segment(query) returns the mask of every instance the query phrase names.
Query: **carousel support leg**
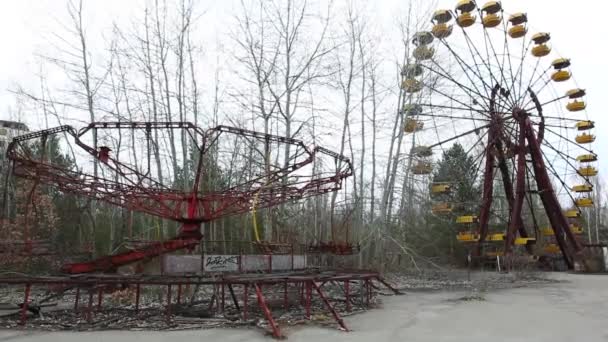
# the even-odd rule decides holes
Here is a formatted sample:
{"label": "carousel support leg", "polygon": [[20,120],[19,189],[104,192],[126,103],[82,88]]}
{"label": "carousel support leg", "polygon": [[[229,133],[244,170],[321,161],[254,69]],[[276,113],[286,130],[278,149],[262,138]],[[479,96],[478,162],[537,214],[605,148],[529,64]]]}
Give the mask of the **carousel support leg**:
{"label": "carousel support leg", "polygon": [[313,281],[311,283],[330,312],[331,312],[335,319],[343,330],[347,331],[349,330],[346,326],[343,320],[339,315],[337,311],[336,311],[322,291],[320,287]]}
{"label": "carousel support leg", "polygon": [[309,319],[311,318],[311,302],[312,286],[311,281],[307,281],[306,284],[306,293],[305,306],[306,318]]}
{"label": "carousel support leg", "polygon": [[167,300],[166,315],[167,323],[169,323],[171,318],[171,297],[172,287],[170,283],[168,286],[167,284]]}
{"label": "carousel support leg", "polygon": [[244,288],[243,307],[243,320],[245,320],[246,321],[248,317],[248,290],[249,284],[244,284]]}
{"label": "carousel support leg", "polygon": [[87,321],[90,323],[92,319],[92,315],[93,297],[93,291],[91,290],[89,290],[89,297],[87,311]]}
{"label": "carousel support leg", "polygon": [[266,303],[261,289],[258,284],[254,284],[259,305],[263,311],[265,316],[271,327],[272,331],[273,337],[279,339],[283,337],[280,330],[278,326],[274,320],[270,311]]}
{"label": "carousel support leg", "polygon": [[80,296],[80,289],[78,286],[76,289],[75,300],[74,307],[74,311],[78,311],[78,308]]}
{"label": "carousel support leg", "polygon": [[103,287],[100,287],[98,291],[98,298],[97,307],[97,311],[100,311],[103,299]]}
{"label": "carousel support leg", "polygon": [[239,310],[240,310],[240,307],[236,296],[233,289],[232,284],[227,284],[227,286],[234,304],[236,309]]}
{"label": "carousel support leg", "polygon": [[375,278],[375,279],[389,289],[396,295],[398,295],[402,294],[399,290],[391,285],[383,278],[379,276]]}
{"label": "carousel support leg", "polygon": [[136,291],[135,306],[135,310],[136,314],[139,314],[140,295],[140,285],[139,282],[136,286]]}
{"label": "carousel support leg", "polygon": [[27,318],[27,313],[29,302],[30,292],[31,288],[31,284],[27,283],[25,287],[24,300],[21,309],[21,316],[20,325],[25,325]]}
{"label": "carousel support leg", "polygon": [[221,285],[221,312],[223,313],[225,310],[225,285],[223,282]]}
{"label": "carousel support leg", "polygon": [[289,307],[288,296],[288,284],[286,280],[284,283],[284,307],[285,311],[287,311]]}
{"label": "carousel support leg", "polygon": [[350,292],[350,282],[349,280],[345,280],[344,282],[345,300],[346,307],[346,311],[349,312],[351,311]]}
{"label": "carousel support leg", "polygon": [[369,279],[366,279],[365,282],[366,300],[366,305],[368,308],[370,304],[371,290]]}

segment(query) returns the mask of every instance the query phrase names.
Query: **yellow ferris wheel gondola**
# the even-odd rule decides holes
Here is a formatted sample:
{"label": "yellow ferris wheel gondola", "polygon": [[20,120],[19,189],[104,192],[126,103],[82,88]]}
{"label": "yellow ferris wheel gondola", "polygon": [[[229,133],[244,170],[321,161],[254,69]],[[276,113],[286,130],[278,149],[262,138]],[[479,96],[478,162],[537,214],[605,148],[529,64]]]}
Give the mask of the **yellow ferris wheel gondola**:
{"label": "yellow ferris wheel gondola", "polygon": [[573,100],[575,101],[569,102],[566,106],[567,110],[571,112],[577,112],[586,109],[586,103],[583,101]]}
{"label": "yellow ferris wheel gondola", "polygon": [[525,36],[527,32],[527,28],[525,24],[527,23],[528,19],[526,13],[517,13],[509,16],[509,21],[512,25],[509,29],[508,33],[510,37],[515,39],[520,38]]}
{"label": "yellow ferris wheel gondola", "polygon": [[492,28],[498,26],[502,21],[502,17],[499,12],[502,10],[502,4],[498,1],[489,1],[482,6],[481,11],[483,13],[482,22],[484,28]]}
{"label": "yellow ferris wheel gondola", "polygon": [[434,194],[445,194],[450,192],[451,190],[451,185],[448,183],[435,183],[431,185],[431,193]]}
{"label": "yellow ferris wheel gondola", "polygon": [[416,163],[416,164],[412,166],[412,170],[413,174],[418,175],[427,175],[431,173],[433,169],[430,161],[422,160]]}
{"label": "yellow ferris wheel gondola", "polygon": [[596,176],[598,174],[598,170],[595,167],[591,166],[586,166],[584,167],[580,167],[578,170],[579,175],[583,176],[584,177]]}
{"label": "yellow ferris wheel gondola", "polygon": [[581,133],[583,134],[580,134],[575,137],[575,141],[580,144],[588,144],[594,142],[596,137],[595,136],[595,135],[585,133]]}
{"label": "yellow ferris wheel gondola", "polygon": [[572,219],[576,219],[581,217],[581,213],[579,210],[575,209],[571,209],[564,212],[565,217]]}
{"label": "yellow ferris wheel gondola", "polygon": [[401,72],[401,75],[408,78],[418,77],[422,75],[423,73],[423,67],[419,64],[415,63],[413,64],[409,64],[404,67]]}
{"label": "yellow ferris wheel gondola", "polygon": [[556,82],[563,82],[569,80],[572,76],[570,71],[566,69],[571,65],[570,59],[565,58],[560,58],[553,61],[552,65],[556,71],[551,75],[551,79]]}
{"label": "yellow ferris wheel gondola", "polygon": [[532,40],[536,45],[533,47],[531,52],[533,56],[538,57],[543,57],[547,55],[551,52],[551,47],[547,43],[550,39],[550,33],[541,32],[536,34],[532,36]]}
{"label": "yellow ferris wheel gondola", "polygon": [[413,133],[422,130],[424,126],[424,122],[414,119],[408,118],[405,120],[404,131],[407,133]]}
{"label": "yellow ferris wheel gondola", "polygon": [[432,206],[431,210],[433,214],[447,214],[452,212],[453,210],[453,206],[449,203],[439,203]]}
{"label": "yellow ferris wheel gondola", "polygon": [[598,160],[597,155],[594,153],[589,153],[587,154],[583,154],[576,157],[577,161],[578,161],[581,163],[587,163],[594,162]]}
{"label": "yellow ferris wheel gondola", "polygon": [[414,156],[418,158],[425,158],[430,157],[434,154],[431,148],[427,146],[421,145],[412,148],[410,152]]}
{"label": "yellow ferris wheel gondola", "polygon": [[475,2],[471,0],[462,0],[458,2],[455,10],[458,15],[456,21],[458,25],[464,28],[472,26],[476,20],[476,16],[470,13],[476,8]]}
{"label": "yellow ferris wheel gondola", "polygon": [[584,100],[579,100],[586,95],[586,91],[583,89],[577,88],[569,90],[565,93],[568,98],[573,100],[566,105],[567,110],[571,112],[575,112],[584,110],[586,108],[586,104]]}
{"label": "yellow ferris wheel gondola", "polygon": [[422,82],[419,81],[415,79],[405,79],[402,83],[402,87],[405,91],[407,93],[414,93],[418,92],[422,90],[423,86]]}
{"label": "yellow ferris wheel gondola", "polygon": [[415,59],[420,61],[429,60],[433,58],[435,52],[433,48],[426,45],[420,45],[414,49],[413,56]]}
{"label": "yellow ferris wheel gondola", "polygon": [[581,120],[583,121],[579,121],[575,124],[575,128],[577,128],[577,130],[581,131],[593,129],[595,126],[593,121],[587,120]]}
{"label": "yellow ferris wheel gondola", "polygon": [[456,219],[456,223],[463,224],[470,224],[475,223],[478,221],[478,217],[474,215],[467,215],[463,216],[458,216]]}
{"label": "yellow ferris wheel gondola", "polygon": [[589,197],[580,197],[582,198],[578,198],[575,200],[575,204],[579,207],[591,207],[594,205],[594,201]]}
{"label": "yellow ferris wheel gondola", "polygon": [[588,193],[593,191],[593,185],[589,184],[578,184],[580,185],[575,185],[572,187],[572,191],[574,192],[581,193]]}
{"label": "yellow ferris wheel gondola", "polygon": [[437,10],[433,15],[432,21],[434,25],[431,31],[436,38],[441,39],[447,38],[451,35],[453,30],[453,26],[449,24],[453,17],[449,10]]}

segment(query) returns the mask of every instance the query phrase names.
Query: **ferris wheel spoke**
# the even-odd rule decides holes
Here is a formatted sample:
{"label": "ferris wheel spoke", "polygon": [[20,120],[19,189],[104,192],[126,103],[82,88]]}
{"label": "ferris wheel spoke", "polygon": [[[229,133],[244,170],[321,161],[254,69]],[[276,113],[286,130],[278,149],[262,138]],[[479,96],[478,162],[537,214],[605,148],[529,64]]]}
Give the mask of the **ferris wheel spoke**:
{"label": "ferris wheel spoke", "polygon": [[[463,72],[476,90],[476,94],[485,100],[489,101],[489,93],[488,91],[491,87],[486,83],[484,79],[481,75],[479,69],[478,64],[474,59],[474,63],[473,63],[478,71],[478,73],[475,72],[471,66],[467,64],[464,60],[445,40],[439,40],[450,52],[455,58],[458,64]],[[470,77],[469,72],[473,73],[482,83],[482,88],[484,89],[486,96],[481,95],[481,92],[477,86],[476,82]],[[446,71],[434,61],[432,62],[439,67],[445,72]],[[488,103],[485,104],[488,105]]]}
{"label": "ferris wheel spoke", "polygon": [[578,142],[570,140],[568,137],[566,137],[559,133],[549,128],[544,128],[548,131],[552,133],[562,139],[582,149],[587,152],[592,153],[594,152],[583,145],[578,143]]}
{"label": "ferris wheel spoke", "polygon": [[[565,129],[574,129],[574,127],[569,126],[565,126],[553,124],[549,124],[545,123],[544,125],[545,127],[549,127]],[[541,124],[540,123],[532,121],[532,124],[537,126]]]}
{"label": "ferris wheel spoke", "polygon": [[[495,77],[490,66],[489,61],[489,55],[487,59],[483,57],[470,37],[464,28],[462,28],[462,32],[464,33],[465,39],[467,43],[467,46],[474,60],[476,65],[478,64],[475,57],[475,53],[479,58],[481,63],[487,70],[490,76],[495,83],[499,83]],[[489,89],[493,88],[493,86],[488,85],[485,81],[483,77],[481,77],[481,72],[477,66],[479,73],[478,77],[481,79],[485,86]]]}
{"label": "ferris wheel spoke", "polygon": [[[522,79],[520,79],[520,87],[518,91],[518,95],[515,102],[516,104],[520,104],[526,96],[528,94],[528,90],[534,79],[534,76],[540,64],[541,59],[539,58],[538,57],[533,70],[528,83],[527,81],[528,86],[524,87],[526,88],[522,87]],[[526,106],[521,106],[524,107]]]}
{"label": "ferris wheel spoke", "polygon": [[[487,122],[491,121],[489,119],[485,119],[470,117],[464,117],[447,115],[435,114],[430,114],[420,113],[422,114],[418,114],[418,116],[424,116],[438,118],[443,118],[453,120],[464,120],[479,121],[483,121]],[[444,107],[451,108],[448,106],[442,106]]]}
{"label": "ferris wheel spoke", "polygon": [[[420,106],[425,107],[435,108],[446,109],[461,111],[470,111],[478,113],[486,116],[486,111],[479,109],[471,109],[471,107],[465,108],[467,107],[461,107],[445,105],[429,103],[419,103]],[[460,117],[454,116],[449,118],[461,119],[476,120],[487,121],[491,120],[488,118],[461,117]],[[431,116],[435,114],[427,114],[421,113],[420,115],[424,115]],[[500,114],[505,114],[507,113],[497,112]]]}
{"label": "ferris wheel spoke", "polygon": [[576,203],[575,198],[573,197],[568,185],[565,182],[559,174],[549,159],[543,154],[543,159],[544,157],[545,162],[549,167],[547,168],[552,175],[556,178],[562,186],[568,196],[572,201],[574,203]]}
{"label": "ferris wheel spoke", "polygon": [[[508,27],[507,20],[503,20],[504,45],[503,46],[503,67],[504,65],[504,59],[506,55],[508,57],[507,58],[509,66],[509,73],[511,82],[513,82],[514,78],[512,61],[511,60],[511,55],[509,46],[508,41],[509,36],[508,33]],[[502,12],[502,16],[504,17],[504,9]],[[512,106],[514,106],[514,103],[511,103]],[[507,90],[508,92],[511,90]]]}
{"label": "ferris wheel spoke", "polygon": [[[476,90],[474,90],[459,82],[452,77],[448,75],[444,68],[443,68],[438,64],[434,61],[432,61],[433,65],[434,65],[441,69],[442,72],[438,72],[438,71],[425,65],[420,65],[424,68],[452,82],[464,90],[469,96],[472,100],[476,101],[478,100],[469,94],[473,93],[483,99],[489,101],[489,98],[481,94],[474,83],[473,84]],[[470,80],[467,73],[467,78]]]}
{"label": "ferris wheel spoke", "polygon": [[[525,35],[522,40],[522,53],[520,58],[520,62],[517,69],[515,73],[515,78],[513,78],[509,90],[510,94],[518,90],[518,96],[520,95],[521,87],[522,87],[523,71],[525,58],[532,45],[533,41],[529,41],[527,46],[524,49],[525,43]],[[519,88],[517,89],[515,88],[518,81],[519,81]]]}
{"label": "ferris wheel spoke", "polygon": [[[574,158],[564,153],[556,148],[550,143],[548,141],[543,144],[544,145],[548,147],[555,152],[557,157],[558,156],[562,158],[572,169],[577,174],[578,174],[576,166],[570,162],[570,160],[577,161],[576,158]],[[580,175],[587,183],[591,184],[589,177]],[[568,188],[566,184],[562,182],[563,185],[567,188]],[[548,161],[548,158],[544,158],[547,159]]]}
{"label": "ferris wheel spoke", "polygon": [[[484,138],[488,135],[489,131],[490,130],[485,130],[480,136],[479,134],[479,139],[474,143],[472,145],[469,149],[465,151],[465,155],[469,155],[477,146],[485,144],[484,143]],[[479,156],[481,155],[483,156],[485,152],[485,147],[480,153],[473,158],[473,161],[479,160]]]}
{"label": "ferris wheel spoke", "polygon": [[477,133],[481,130],[489,127],[490,125],[491,124],[487,124],[480,127],[474,128],[476,129],[469,130],[457,135],[428,146],[429,148],[433,148],[439,146],[440,146],[446,143],[466,136],[473,133]]}
{"label": "ferris wheel spoke", "polygon": [[471,111],[478,112],[486,116],[489,116],[484,112],[480,110],[482,109],[477,109],[451,96],[450,96],[434,87],[428,84],[424,84],[424,86],[428,88],[432,91],[437,93],[445,97],[450,100],[455,102],[463,106],[469,110]]}
{"label": "ferris wheel spoke", "polygon": [[527,194],[525,197],[531,216],[534,229],[534,236],[538,238],[539,226],[538,221],[536,217],[535,209],[536,207],[533,202],[532,195],[531,183],[530,175],[533,175],[533,171],[530,168],[528,163],[526,163],[526,176]]}
{"label": "ferris wheel spoke", "polygon": [[489,130],[486,130],[479,138],[477,142],[476,142],[466,151],[466,155],[469,155],[474,148],[480,145],[483,147],[478,154],[472,159],[472,165],[477,165],[473,174],[477,177],[479,175],[481,167],[484,163],[483,164],[484,159],[483,159],[486,154],[486,149],[490,146],[494,144],[498,138],[497,136],[492,137],[488,137],[488,143],[484,145],[484,138],[489,135]]}
{"label": "ferris wheel spoke", "polygon": [[[496,78],[493,71],[488,67],[490,74],[496,83],[497,84],[502,85],[505,80],[504,75],[500,66],[500,64],[492,43],[487,31],[488,30],[484,27],[483,26],[484,38],[484,44],[486,52],[486,56],[488,61],[491,59],[490,55],[490,50],[488,45],[488,41],[490,42],[490,46],[493,51],[493,55],[497,65],[499,67],[500,75],[501,80],[496,79]],[[482,17],[480,11],[480,18]]]}
{"label": "ferris wheel spoke", "polygon": [[[540,104],[541,107],[543,107],[549,104],[568,98],[568,95],[564,95]],[[529,112],[533,112],[531,111],[536,110],[536,106],[535,106],[533,107],[532,107],[524,109],[524,111]],[[530,100],[527,104],[526,102],[526,106],[529,105],[532,100]]]}
{"label": "ferris wheel spoke", "polygon": [[[529,84],[528,88],[533,88],[536,84],[536,83],[544,78],[551,69],[551,66],[550,66],[541,73],[535,80],[531,81],[530,86]],[[547,79],[545,83],[541,89],[545,87],[544,86],[551,81],[550,77],[549,79]]]}
{"label": "ferris wheel spoke", "polygon": [[[479,174],[481,167],[484,163],[483,164],[484,158],[485,155],[486,157],[486,151],[485,151],[488,147],[489,146],[484,144],[484,138],[488,135],[489,131],[487,130],[480,138],[477,142],[472,145],[467,151],[466,155],[469,155],[473,150],[475,148],[478,146],[483,146],[483,147],[479,152],[472,160],[472,165],[476,165],[476,166],[475,170],[473,174],[474,174],[476,178]],[[493,142],[496,139],[492,139]],[[491,146],[492,142],[490,142]]]}
{"label": "ferris wheel spoke", "polygon": [[[546,119],[554,120],[567,121],[577,122],[581,120],[582,119],[576,118],[559,117],[553,116],[548,116],[544,115],[542,116]],[[533,114],[529,113],[527,114],[531,115]]]}
{"label": "ferris wheel spoke", "polygon": [[[474,50],[477,55],[481,61],[481,62],[486,68],[491,77],[496,84],[501,84],[496,78],[493,73],[489,63],[490,58],[489,57],[489,52],[487,58],[483,57],[471,39],[471,38],[463,27],[462,32],[464,33],[465,39],[470,52],[471,52],[471,56],[474,56],[473,50]],[[493,86],[488,85],[485,81],[481,76],[481,71],[478,76],[484,84],[488,89],[492,89]],[[476,64],[477,64],[475,57],[472,57]]]}
{"label": "ferris wheel spoke", "polygon": [[[498,59],[497,53],[488,32],[487,28],[483,27],[484,36],[484,40],[486,51],[489,59],[490,51],[488,48],[488,42],[493,56],[496,62],[496,66],[499,68],[501,81],[497,83],[501,85],[506,85],[507,81],[504,73],[503,66]],[[505,97],[504,100],[507,101],[509,97]],[[481,10],[479,10],[480,16],[481,18]],[[503,58],[503,64],[504,62],[504,56]],[[510,105],[506,107],[511,107]],[[502,98],[498,97],[502,100]]]}
{"label": "ferris wheel spoke", "polygon": [[[484,159],[483,159],[486,154],[486,149],[490,146],[496,141],[497,137],[492,137],[488,138],[488,144],[484,144],[483,139],[481,139],[475,144],[481,144],[483,147],[478,155],[474,158],[472,163],[473,165],[477,165],[476,169],[474,173],[476,176],[479,175],[481,167],[484,163],[483,164]],[[487,132],[483,135],[486,136],[489,131],[485,131]],[[471,152],[472,148],[468,150]]]}
{"label": "ferris wheel spoke", "polygon": [[562,157],[562,159],[563,159],[568,162],[569,165],[575,169],[576,169],[575,165],[572,164],[567,161],[570,160],[576,161],[576,158],[575,158],[564,153],[555,148],[552,143],[547,142],[542,143],[552,150],[558,155]]}
{"label": "ferris wheel spoke", "polygon": [[[549,77],[543,84],[535,93],[541,93],[545,88],[549,83],[550,85],[551,80]],[[532,102],[534,101],[531,97],[524,105],[520,106],[524,108],[526,107]],[[524,97],[523,97],[522,100],[526,98]]]}

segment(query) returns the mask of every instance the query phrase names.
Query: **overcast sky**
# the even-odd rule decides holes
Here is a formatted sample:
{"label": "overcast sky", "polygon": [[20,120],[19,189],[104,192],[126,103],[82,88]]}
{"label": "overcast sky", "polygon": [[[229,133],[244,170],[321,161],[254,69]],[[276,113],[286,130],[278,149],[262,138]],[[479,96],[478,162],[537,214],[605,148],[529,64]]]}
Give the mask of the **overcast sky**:
{"label": "overcast sky", "polygon": [[[527,12],[532,30],[551,32],[553,48],[563,56],[571,59],[573,76],[579,86],[587,90],[588,114],[590,119],[596,121],[597,128],[595,132],[598,136],[594,148],[600,156],[600,174],[605,178],[608,174],[608,153],[608,138],[605,133],[608,126],[608,113],[601,99],[608,97],[608,92],[604,83],[608,78],[605,41],[608,34],[608,27],[605,23],[605,15],[608,8],[608,2],[596,0],[569,1],[565,0],[506,0],[502,2],[506,12]],[[9,90],[20,84],[30,87],[36,87],[37,64],[35,54],[39,51],[53,51],[48,41],[52,41],[51,32],[59,32],[62,22],[66,21],[66,8],[64,0],[0,0],[0,115],[0,119],[8,119],[7,108],[14,105],[14,99]],[[85,0],[86,22],[89,38],[94,43],[97,37],[101,42],[104,34],[113,21],[126,21],[141,8],[141,1],[129,0]],[[210,28],[206,33],[211,37],[215,36],[214,27],[232,15],[232,1],[202,1],[201,7],[206,10],[205,25]],[[379,18],[385,17],[387,23],[394,22],[390,14],[403,8],[404,1],[391,1],[375,1],[373,8]],[[438,8],[453,8],[456,2],[439,0]]]}

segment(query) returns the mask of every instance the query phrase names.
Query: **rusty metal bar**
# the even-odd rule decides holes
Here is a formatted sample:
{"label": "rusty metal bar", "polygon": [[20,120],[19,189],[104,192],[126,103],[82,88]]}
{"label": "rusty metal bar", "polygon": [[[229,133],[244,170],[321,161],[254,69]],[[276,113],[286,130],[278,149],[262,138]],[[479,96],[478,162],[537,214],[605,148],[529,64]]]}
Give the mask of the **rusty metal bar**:
{"label": "rusty metal bar", "polygon": [[243,284],[244,286],[243,294],[244,292],[243,299],[243,320],[246,321],[248,317],[248,290],[249,284]]}
{"label": "rusty metal bar", "polygon": [[172,287],[170,283],[168,286],[167,284],[167,304],[166,311],[167,321],[170,321],[171,315],[171,299]]}
{"label": "rusty metal bar", "polygon": [[273,337],[278,338],[283,338],[280,330],[273,318],[271,312],[266,303],[260,286],[256,283],[254,285],[256,292],[258,303],[263,311],[265,316],[271,327],[272,331]]}
{"label": "rusty metal bar", "polygon": [[332,314],[336,320],[343,330],[348,331],[349,331],[343,320],[338,313],[331,304],[324,294],[319,286],[313,281],[311,281],[312,286],[313,286],[328,309]]}
{"label": "rusty metal bar", "polygon": [[395,288],[386,281],[383,277],[377,276],[376,275],[375,279],[389,289],[395,294],[397,295],[402,294],[399,290]]}
{"label": "rusty metal bar", "polygon": [[304,289],[305,287],[304,282],[300,282],[298,285],[298,289],[300,298],[300,305],[302,305],[302,307],[305,303],[305,295]]}
{"label": "rusty metal bar", "polygon": [[140,295],[140,284],[137,284],[136,287],[136,301],[135,306],[136,314],[139,314]]}
{"label": "rusty metal bar", "polygon": [[30,292],[31,288],[31,284],[27,283],[25,287],[24,300],[22,304],[21,311],[21,318],[20,323],[21,325],[25,325],[27,318],[27,313],[29,302]]}
{"label": "rusty metal bar", "polygon": [[289,306],[288,297],[288,284],[286,280],[284,283],[284,308],[287,312]]}
{"label": "rusty metal bar", "polygon": [[221,312],[224,312],[225,310],[225,284],[222,283],[221,286]]}
{"label": "rusty metal bar", "polygon": [[366,306],[368,306],[369,308],[370,302],[371,290],[369,284],[369,280],[367,279],[365,280],[364,281],[364,288],[366,296]]}
{"label": "rusty metal bar", "polygon": [[87,312],[87,321],[90,323],[92,319],[92,315],[93,297],[93,293],[92,289],[89,289],[89,294]]}
{"label": "rusty metal bar", "polygon": [[240,307],[237,298],[233,289],[232,284],[228,284],[227,286],[229,290],[230,294],[236,309],[239,310],[240,310]]}
{"label": "rusty metal bar", "polygon": [[349,312],[351,311],[350,292],[350,282],[349,280],[345,280],[344,283],[345,300],[346,306],[346,311]]}
{"label": "rusty metal bar", "polygon": [[78,286],[76,289],[75,300],[74,307],[74,311],[77,311],[78,309],[79,302],[80,296],[80,289]]}
{"label": "rusty metal bar", "polygon": [[97,311],[100,311],[101,309],[102,302],[103,298],[103,287],[99,287],[98,294]]}
{"label": "rusty metal bar", "polygon": [[312,288],[311,281],[307,281],[306,284],[306,299],[305,304],[306,318],[309,319],[311,318],[311,300]]}

